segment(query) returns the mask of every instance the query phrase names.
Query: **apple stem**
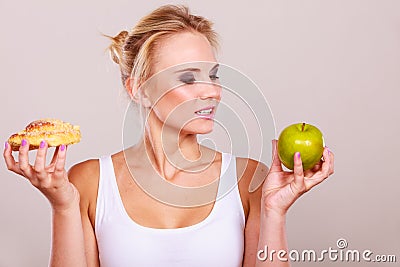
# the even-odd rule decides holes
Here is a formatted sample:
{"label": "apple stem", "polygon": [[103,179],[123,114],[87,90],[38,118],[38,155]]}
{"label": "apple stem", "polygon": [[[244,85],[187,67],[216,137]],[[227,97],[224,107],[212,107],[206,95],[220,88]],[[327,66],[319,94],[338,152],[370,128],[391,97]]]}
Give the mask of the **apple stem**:
{"label": "apple stem", "polygon": [[303,121],[302,126],[302,132],[303,132],[305,127],[305,123]]}

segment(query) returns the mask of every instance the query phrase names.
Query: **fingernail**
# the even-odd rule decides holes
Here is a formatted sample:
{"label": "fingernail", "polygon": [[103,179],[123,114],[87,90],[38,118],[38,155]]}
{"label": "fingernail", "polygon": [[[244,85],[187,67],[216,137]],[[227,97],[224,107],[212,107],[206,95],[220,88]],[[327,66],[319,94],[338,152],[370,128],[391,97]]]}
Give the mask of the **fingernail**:
{"label": "fingernail", "polygon": [[63,145],[65,144],[61,145],[60,150],[63,151],[65,150],[65,145]]}
{"label": "fingernail", "polygon": [[25,146],[27,143],[27,142],[24,138],[21,143],[21,146]]}
{"label": "fingernail", "polygon": [[44,148],[45,146],[45,142],[43,139],[40,144],[40,148]]}
{"label": "fingernail", "polygon": [[330,151],[328,147],[326,147],[328,152],[328,155],[330,155]]}
{"label": "fingernail", "polygon": [[299,158],[300,160],[300,152],[296,152],[298,160]]}

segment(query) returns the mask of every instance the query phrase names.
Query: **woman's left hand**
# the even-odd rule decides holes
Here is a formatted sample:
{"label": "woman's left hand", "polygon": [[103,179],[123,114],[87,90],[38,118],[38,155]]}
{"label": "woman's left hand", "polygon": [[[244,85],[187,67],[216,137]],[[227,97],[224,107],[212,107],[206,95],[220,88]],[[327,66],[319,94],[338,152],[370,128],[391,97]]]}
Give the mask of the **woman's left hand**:
{"label": "woman's left hand", "polygon": [[269,172],[263,185],[262,192],[262,204],[264,208],[264,212],[274,212],[279,214],[277,215],[285,215],[290,206],[303,194],[326,179],[330,175],[334,173],[334,154],[326,147],[324,148],[323,157],[319,163],[310,170],[303,171],[301,156],[294,155],[294,171],[283,171],[281,162],[278,156],[277,149],[277,140],[272,140],[273,156],[273,161]]}

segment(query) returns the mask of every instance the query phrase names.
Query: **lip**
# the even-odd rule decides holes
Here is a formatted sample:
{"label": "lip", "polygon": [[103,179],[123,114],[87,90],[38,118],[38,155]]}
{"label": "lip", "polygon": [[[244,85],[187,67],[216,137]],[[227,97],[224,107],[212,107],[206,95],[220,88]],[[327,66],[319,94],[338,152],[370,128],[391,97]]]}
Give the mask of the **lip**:
{"label": "lip", "polygon": [[215,115],[216,114],[212,113],[208,115],[204,115],[194,114],[197,116],[203,119],[207,119],[211,120],[214,119]]}
{"label": "lip", "polygon": [[[204,108],[195,112],[195,115],[201,118],[208,119],[213,119],[215,116],[215,106],[210,106],[205,108]],[[207,115],[204,115],[196,114],[196,112],[204,110],[209,110],[207,109],[212,109],[211,113]]]}
{"label": "lip", "polygon": [[214,113],[215,107],[216,106],[210,106],[206,107],[200,110],[195,111],[195,113],[200,111],[205,110],[212,109],[211,114]]}

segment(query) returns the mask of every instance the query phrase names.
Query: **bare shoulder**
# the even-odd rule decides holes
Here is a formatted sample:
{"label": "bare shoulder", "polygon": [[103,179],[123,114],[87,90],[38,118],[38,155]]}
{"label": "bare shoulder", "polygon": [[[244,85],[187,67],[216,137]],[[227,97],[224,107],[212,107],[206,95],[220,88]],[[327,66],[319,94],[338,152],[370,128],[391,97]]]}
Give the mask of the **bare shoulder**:
{"label": "bare shoulder", "polygon": [[249,192],[253,192],[257,191],[268,173],[269,169],[267,165],[262,162],[249,158],[245,158],[237,157],[237,172],[238,178],[242,184],[246,185]]}
{"label": "bare shoulder", "polygon": [[78,163],[74,165],[69,169],[68,174],[69,181],[77,188],[80,194],[81,202],[82,204],[86,204],[87,207],[89,207],[89,204],[96,200],[97,196],[97,192],[99,179],[100,168],[98,159],[91,159]]}
{"label": "bare shoulder", "polygon": [[252,206],[258,208],[260,203],[262,190],[262,185],[268,173],[269,169],[267,165],[259,161],[249,158],[236,157],[236,168],[237,172],[239,189],[242,201],[246,216],[246,219]]}
{"label": "bare shoulder", "polygon": [[73,183],[76,187],[80,187],[77,189],[84,189],[87,187],[89,187],[98,180],[100,169],[99,164],[99,160],[95,159],[90,159],[76,164],[71,167],[68,172],[68,177],[71,183]]}

